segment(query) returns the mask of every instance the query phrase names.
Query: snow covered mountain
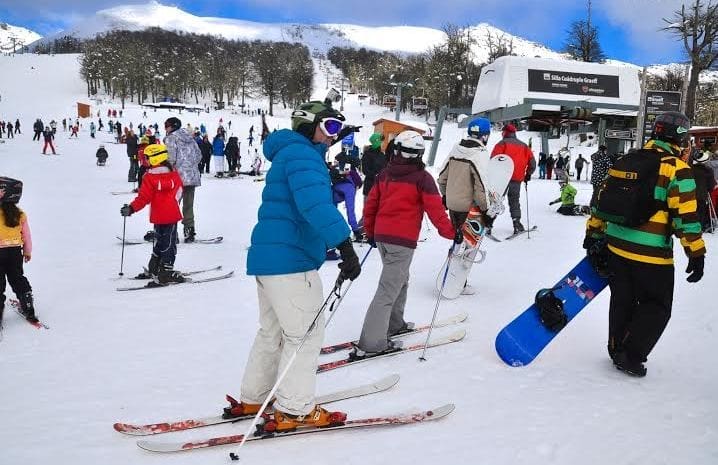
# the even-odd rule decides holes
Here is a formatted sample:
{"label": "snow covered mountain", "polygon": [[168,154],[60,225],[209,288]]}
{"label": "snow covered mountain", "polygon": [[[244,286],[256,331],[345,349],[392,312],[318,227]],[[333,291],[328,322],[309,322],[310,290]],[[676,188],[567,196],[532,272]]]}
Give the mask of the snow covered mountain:
{"label": "snow covered mountain", "polygon": [[[176,30],[201,34],[209,32],[229,39],[287,41],[304,43],[313,51],[325,52],[333,46],[365,47],[370,49],[413,53],[426,51],[429,47],[441,43],[445,36],[443,31],[431,28],[406,26],[372,27],[344,24],[313,24],[263,23],[233,19],[195,16],[176,7],[164,5],[153,0],[146,4],[119,6],[99,11],[93,15],[56,34],[46,37],[43,42],[67,35],[79,38],[90,38],[100,33],[115,29],[138,30],[156,26],[169,30]],[[485,23],[472,27],[472,34],[477,40],[476,54],[479,61],[484,61],[487,52],[483,48],[487,35],[503,36],[506,41],[512,41],[515,54],[523,56],[539,56],[556,58],[562,55],[543,46],[509,34]]]}
{"label": "snow covered mountain", "polygon": [[16,50],[19,50],[22,46],[27,45],[42,38],[42,36],[30,30],[22,27],[13,26],[3,22],[0,22],[0,53],[11,53]]}

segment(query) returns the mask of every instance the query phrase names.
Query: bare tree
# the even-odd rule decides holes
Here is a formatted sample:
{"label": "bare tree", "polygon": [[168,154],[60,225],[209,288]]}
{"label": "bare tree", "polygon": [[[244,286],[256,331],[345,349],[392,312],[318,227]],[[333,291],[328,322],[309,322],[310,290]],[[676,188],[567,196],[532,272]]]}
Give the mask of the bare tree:
{"label": "bare tree", "polygon": [[498,58],[504,56],[509,56],[513,54],[513,38],[508,39],[504,33],[499,34],[498,32],[494,35],[488,29],[484,40],[484,44],[488,52],[487,64],[493,63]]}
{"label": "bare tree", "polygon": [[664,73],[661,75],[648,73],[648,85],[650,89],[665,91],[682,91],[684,80],[684,73],[682,68],[678,66],[671,66],[666,68]]}
{"label": "bare tree", "polygon": [[688,83],[686,99],[686,115],[693,121],[696,109],[696,93],[699,81],[699,76],[701,72],[712,67],[718,57],[718,4],[712,4],[711,0],[706,3],[701,0],[695,0],[687,9],[684,4],[680,10],[675,11],[672,19],[663,18],[667,25],[663,29],[677,36],[683,43],[691,64],[691,70]]}
{"label": "bare tree", "polygon": [[580,61],[589,62],[603,62],[606,58],[598,39],[598,30],[591,22],[591,0],[588,0],[587,19],[573,22],[570,28],[567,32],[568,36],[565,46],[565,51],[573,58]]}

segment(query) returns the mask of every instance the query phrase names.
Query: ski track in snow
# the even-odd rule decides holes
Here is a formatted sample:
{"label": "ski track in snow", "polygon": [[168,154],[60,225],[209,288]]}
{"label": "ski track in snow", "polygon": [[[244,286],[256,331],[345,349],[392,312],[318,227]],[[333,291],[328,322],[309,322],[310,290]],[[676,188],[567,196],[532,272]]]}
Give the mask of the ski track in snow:
{"label": "ski track in snow", "polygon": [[[110,133],[102,132],[92,141],[85,121],[78,140],[69,140],[59,124],[57,157],[42,157],[41,144],[31,141],[33,119],[56,120],[75,115],[75,101],[85,101],[85,87],[77,74],[77,56],[0,56],[0,119],[21,119],[23,134],[0,145],[0,173],[25,181],[21,207],[27,212],[34,242],[33,260],[24,267],[34,291],[38,316],[53,329],[39,332],[8,311],[0,351],[0,464],[85,464],[124,465],[226,463],[231,447],[173,455],[168,460],[139,451],[132,440],[113,431],[113,422],[149,422],[220,413],[225,393],[239,395],[242,373],[257,326],[255,279],[244,274],[246,252],[264,184],[243,180],[215,183],[205,177],[194,202],[199,236],[224,235],[223,244],[197,247],[178,245],[177,269],[186,270],[218,265],[238,271],[230,280],[137,293],[117,293],[123,219],[118,210],[127,199],[109,193],[128,190],[125,146],[112,144]],[[606,353],[608,291],[601,295],[527,368],[506,367],[494,353],[493,341],[499,330],[532,302],[536,290],[554,282],[581,258],[584,219],[559,216],[548,202],[559,196],[558,183],[535,179],[528,184],[531,223],[540,226],[531,236],[500,243],[485,240],[486,262],[473,267],[470,279],[478,294],[440,303],[439,317],[468,311],[465,341],[429,350],[425,364],[412,353],[318,376],[318,394],[353,386],[395,372],[402,374],[400,384],[388,392],[335,405],[354,418],[421,409],[453,401],[457,411],[439,422],[397,429],[386,428],[251,444],[241,451],[248,464],[291,457],[301,460],[321,458],[318,463],[417,465],[434,463],[539,464],[714,464],[718,462],[718,367],[705,356],[718,352],[718,315],[715,310],[716,238],[708,234],[706,275],[698,286],[685,283],[686,259],[677,245],[676,282],[673,318],[650,358],[646,379],[631,379],[612,368]],[[430,320],[435,302],[434,283],[449,244],[432,227],[414,255],[406,318],[421,323]],[[375,290],[381,265],[378,253],[374,252],[326,332],[325,344],[358,338],[366,307]],[[180,114],[183,124],[205,122],[213,134],[221,116],[242,142],[242,164],[249,165],[246,140],[250,124],[260,130],[260,119],[226,113]],[[371,120],[392,115],[378,107],[360,106],[355,95],[348,95],[345,112],[350,122],[365,126],[356,138],[361,146],[369,139]],[[149,258],[149,248],[138,246],[124,248],[124,272],[127,277],[139,273]],[[170,435],[175,440],[243,433],[245,425],[225,425]],[[463,133],[453,122],[445,124],[436,166]],[[127,219],[127,237],[140,237],[149,229],[147,209]],[[328,262],[319,270],[327,293],[337,275],[336,262]],[[501,238],[512,232],[508,211],[495,222],[494,233]],[[277,109],[277,118],[268,118],[269,127],[288,127],[290,110]],[[106,168],[95,166],[95,150],[104,141],[110,155]],[[121,122],[140,123],[142,110],[130,103]],[[580,181],[577,202],[586,204],[591,196],[590,184]],[[161,122],[177,113],[148,111],[147,123]],[[105,124],[107,107],[120,109],[118,102],[98,106]],[[589,155],[595,148],[583,146],[572,151]],[[317,95],[323,93],[324,80],[317,78]],[[554,154],[565,139],[551,142]],[[492,134],[490,147],[501,135]],[[437,335],[456,330],[441,328]]]}

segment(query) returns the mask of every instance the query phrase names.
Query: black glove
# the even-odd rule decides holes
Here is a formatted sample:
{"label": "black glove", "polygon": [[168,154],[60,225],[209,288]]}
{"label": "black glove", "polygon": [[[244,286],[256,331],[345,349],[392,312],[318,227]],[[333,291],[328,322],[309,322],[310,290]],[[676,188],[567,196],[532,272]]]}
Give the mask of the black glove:
{"label": "black glove", "polygon": [[120,212],[123,217],[125,217],[129,216],[134,213],[134,211],[130,205],[126,204],[121,207]]}
{"label": "black glove", "polygon": [[463,232],[461,228],[459,228],[455,230],[454,244],[459,245],[463,244],[464,238]]}
{"label": "black glove", "polygon": [[481,218],[482,220],[482,224],[483,224],[485,228],[491,229],[493,226],[493,222],[494,224],[495,217],[489,216],[486,212],[482,212]]}
{"label": "black glove", "polygon": [[689,260],[688,265],[686,269],[686,273],[690,273],[688,277],[687,276],[687,281],[693,283],[700,281],[703,276],[704,270],[704,265],[705,257],[706,256],[702,255],[697,257],[690,257]]}
{"label": "black glove", "polygon": [[339,132],[336,137],[336,139],[332,142],[332,146],[333,145],[338,142],[339,142],[344,138],[350,134],[355,132],[359,132],[362,126],[359,126],[345,125]]}
{"label": "black glove", "polygon": [[366,240],[366,241],[372,248],[376,248],[377,246],[375,241],[373,237],[368,237],[367,235]]}
{"label": "black glove", "polygon": [[449,210],[448,209],[446,201],[446,197],[444,194],[442,197],[442,203],[445,210]]}
{"label": "black glove", "polygon": [[337,246],[340,253],[341,261],[338,265],[341,271],[340,275],[342,279],[348,279],[353,281],[355,279],[360,275],[361,269],[361,264],[353,248],[352,243],[349,238]]}
{"label": "black glove", "polygon": [[609,252],[605,238],[600,238],[586,237],[582,246],[587,250],[587,255],[590,263],[598,275],[604,278],[608,278],[611,275],[608,264]]}
{"label": "black glove", "polygon": [[561,201],[559,200],[555,200],[550,202],[549,201],[549,205],[553,205]]}
{"label": "black glove", "polygon": [[524,178],[524,182],[527,183],[531,180],[531,173],[527,173]]}

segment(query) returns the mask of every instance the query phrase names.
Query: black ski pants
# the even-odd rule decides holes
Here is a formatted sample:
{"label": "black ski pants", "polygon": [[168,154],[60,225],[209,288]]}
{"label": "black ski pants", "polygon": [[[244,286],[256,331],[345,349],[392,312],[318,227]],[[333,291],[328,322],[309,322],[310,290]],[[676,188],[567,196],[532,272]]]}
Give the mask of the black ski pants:
{"label": "black ski pants", "polygon": [[200,173],[210,173],[210,162],[211,154],[202,154],[202,156],[201,160],[199,164],[199,169]]}
{"label": "black ski pants", "polygon": [[468,216],[468,212],[461,212],[449,210],[449,216],[455,229],[459,229],[463,227],[463,225],[466,220]]}
{"label": "black ski pants", "polygon": [[160,258],[161,263],[166,265],[173,266],[175,261],[177,250],[177,224],[175,223],[162,225],[158,224],[154,225],[155,234],[152,253]]}
{"label": "black ski pants", "polygon": [[32,289],[27,279],[24,275],[23,268],[23,256],[21,247],[5,247],[0,249],[0,308],[4,305],[5,300],[6,280],[19,300],[25,294]]}
{"label": "black ski pants", "polygon": [[661,336],[671,317],[674,285],[674,266],[649,264],[626,259],[611,252],[609,259],[609,269],[612,274],[609,280],[611,294],[609,312],[609,350],[624,350],[629,359],[638,362],[644,362]]}

